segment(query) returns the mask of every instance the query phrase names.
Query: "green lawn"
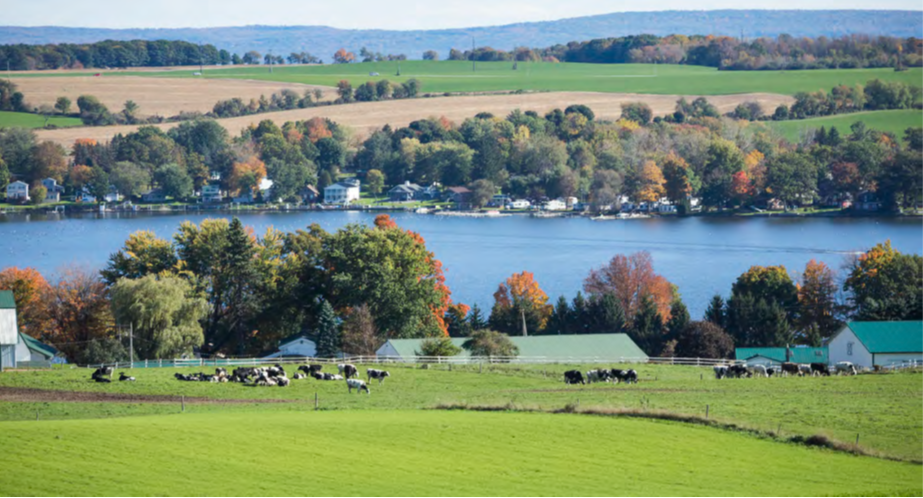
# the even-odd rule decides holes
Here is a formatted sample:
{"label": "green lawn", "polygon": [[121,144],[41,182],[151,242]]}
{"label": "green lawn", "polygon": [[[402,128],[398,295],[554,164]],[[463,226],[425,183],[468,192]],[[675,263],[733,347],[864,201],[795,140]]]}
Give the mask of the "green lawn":
{"label": "green lawn", "polygon": [[[268,405],[235,404],[231,405],[186,404],[186,412],[239,411],[291,411],[313,407],[314,394],[319,394],[321,408],[339,410],[411,410],[456,403],[502,405],[553,410],[578,401],[582,408],[597,407],[662,410],[676,413],[703,415],[708,404],[711,419],[765,431],[781,430],[782,436],[822,434],[851,444],[859,433],[861,447],[905,459],[923,460],[923,373],[910,373],[849,377],[716,380],[708,368],[649,365],[637,366],[642,381],[636,385],[565,386],[561,379],[564,371],[573,367],[564,365],[534,366],[493,366],[478,374],[478,366],[460,367],[434,366],[425,370],[403,365],[390,365],[392,376],[380,387],[373,383],[371,398],[349,396],[342,382],[320,382],[312,379],[295,381],[289,388],[258,388],[244,385],[179,382],[173,379],[174,369],[134,369],[137,382],[105,384],[90,382],[88,370],[64,368],[51,371],[11,372],[0,375],[0,385],[69,391],[111,392],[127,394],[154,394],[174,396],[174,402],[165,404],[137,403],[0,403],[0,420],[34,420],[38,409],[41,419],[105,417],[178,412],[179,396],[236,399],[279,399],[293,402]],[[210,366],[182,371],[210,371]]]}
{"label": "green lawn", "polygon": [[895,133],[898,139],[902,139],[906,128],[923,126],[923,113],[919,110],[897,110],[895,111],[874,111],[821,117],[801,120],[795,120],[776,122],[770,122],[769,126],[779,131],[789,140],[793,142],[799,141],[806,130],[836,127],[844,137],[850,133],[850,126],[857,121],[863,121],[869,129]]}
{"label": "green lawn", "polygon": [[[0,127],[43,128],[46,124],[45,118],[37,114],[0,111]],[[48,124],[54,125],[58,127],[66,127],[81,126],[84,124],[77,118],[56,116],[49,118]]]}
{"label": "green lawn", "polygon": [[[398,62],[383,62],[340,65],[308,66],[274,66],[272,74],[266,66],[244,66],[206,70],[203,76],[194,76],[192,70],[172,71],[103,73],[103,77],[136,76],[228,78],[304,83],[335,86],[338,81],[347,79],[355,86],[370,80],[388,79],[396,83],[414,77],[423,83],[422,92],[467,92],[524,90],[541,91],[580,91],[625,92],[658,94],[715,95],[755,92],[792,94],[802,91],[828,90],[839,84],[863,84],[872,79],[903,81],[919,85],[923,75],[923,70],[916,68],[897,73],[891,69],[806,70],[802,71],[719,71],[714,68],[695,66],[630,64],[519,63],[517,71],[512,70],[512,63],[504,62],[477,63],[477,72],[472,72],[472,63],[461,61],[405,61],[400,63],[401,76],[397,76]],[[75,76],[73,72],[12,75],[20,77]],[[381,76],[370,76],[374,71]]]}
{"label": "green lawn", "polygon": [[[2,495],[81,495],[334,496],[344,495],[391,496],[435,495],[540,496],[682,495],[686,496],[921,495],[920,465],[843,454],[769,441],[742,434],[679,423],[569,415],[417,411],[305,412],[250,414],[233,413],[191,414],[98,420],[0,423],[0,464],[5,472],[0,488]],[[358,403],[370,402],[374,396],[354,395]]]}

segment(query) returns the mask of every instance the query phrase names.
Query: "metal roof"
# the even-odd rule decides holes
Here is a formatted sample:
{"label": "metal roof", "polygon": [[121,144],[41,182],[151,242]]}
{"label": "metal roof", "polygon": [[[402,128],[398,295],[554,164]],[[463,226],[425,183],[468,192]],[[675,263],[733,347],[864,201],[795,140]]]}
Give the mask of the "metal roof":
{"label": "metal roof", "polygon": [[11,290],[0,290],[0,309],[16,309],[16,306],[13,293]]}
{"label": "metal roof", "polygon": [[[519,336],[510,336],[510,340],[519,348],[519,357],[576,358],[602,358],[615,360],[620,358],[647,359],[648,357],[632,340],[627,334],[581,334],[579,335],[548,335],[523,337]],[[392,339],[387,342],[395,349],[402,358],[410,358],[416,356],[416,352],[421,350],[421,343],[426,339]],[[452,343],[461,348],[467,338],[452,338]],[[468,351],[463,349],[459,356],[471,356]]]}
{"label": "metal roof", "polygon": [[746,360],[758,356],[760,356],[780,362],[790,361],[796,363],[828,363],[828,355],[827,348],[801,347],[794,347],[788,348],[789,352],[787,361],[786,347],[768,347],[766,348],[735,348],[735,356],[737,360]]}
{"label": "metal roof", "polygon": [[23,333],[19,333],[20,337],[30,351],[38,353],[49,359],[53,358],[58,352],[58,350],[35,339]]}
{"label": "metal roof", "polygon": [[876,354],[885,353],[923,353],[923,321],[902,321],[900,322],[850,322],[845,326],[850,329],[862,343],[870,353]]}

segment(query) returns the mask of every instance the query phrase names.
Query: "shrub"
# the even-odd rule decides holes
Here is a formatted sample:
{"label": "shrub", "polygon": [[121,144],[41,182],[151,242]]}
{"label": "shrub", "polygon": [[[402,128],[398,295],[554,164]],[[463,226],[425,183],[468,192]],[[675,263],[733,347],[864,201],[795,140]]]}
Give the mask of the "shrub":
{"label": "shrub", "polygon": [[518,356],[520,350],[512,342],[507,335],[493,330],[485,329],[474,332],[468,340],[462,346],[469,351],[472,356],[500,357],[511,357]]}
{"label": "shrub", "polygon": [[420,351],[415,351],[416,356],[431,356],[438,357],[457,356],[462,350],[462,349],[454,345],[449,337],[441,337],[439,338],[431,338],[424,340],[421,344]]}

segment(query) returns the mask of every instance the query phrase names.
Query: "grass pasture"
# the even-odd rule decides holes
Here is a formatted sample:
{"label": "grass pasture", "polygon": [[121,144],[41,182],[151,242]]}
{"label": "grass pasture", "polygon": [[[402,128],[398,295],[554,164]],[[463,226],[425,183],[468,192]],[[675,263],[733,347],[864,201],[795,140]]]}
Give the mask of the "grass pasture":
{"label": "grass pasture", "polygon": [[[758,92],[792,95],[800,91],[828,90],[839,84],[853,85],[863,84],[872,79],[893,80],[919,84],[923,70],[916,68],[897,73],[892,69],[856,69],[788,71],[719,71],[714,68],[678,65],[550,63],[520,63],[514,72],[512,62],[478,62],[476,71],[472,72],[472,63],[464,61],[402,61],[398,77],[398,62],[378,62],[341,65],[321,65],[273,66],[271,74],[268,66],[240,66],[206,70],[203,76],[194,76],[195,70],[129,71],[103,74],[102,78],[126,76],[141,76],[181,78],[256,80],[331,86],[344,79],[356,86],[370,80],[388,79],[393,82],[401,82],[414,77],[422,82],[424,92],[480,92],[521,90],[540,91],[576,91],[655,94],[718,95]],[[33,78],[77,75],[66,72],[15,74],[19,77]]]}
{"label": "grass pasture", "polygon": [[[36,114],[4,111],[0,111],[0,128],[5,127],[17,127],[34,129],[44,127],[46,122],[44,117]],[[59,127],[69,127],[82,126],[81,120],[77,118],[56,116],[48,119],[47,123]]]}
{"label": "grass pasture", "polygon": [[256,417],[237,413],[193,414],[97,420],[3,423],[0,439],[5,449],[0,458],[4,473],[0,491],[3,495],[275,495],[485,495],[535,496],[686,495],[919,495],[922,491],[919,465],[862,457],[773,442],[740,434],[674,423],[568,415],[415,411],[293,412],[264,413]]}
{"label": "grass pasture", "polygon": [[836,127],[844,138],[850,133],[850,126],[857,121],[863,121],[869,129],[894,133],[898,139],[902,139],[906,128],[923,126],[923,112],[916,110],[897,110],[895,111],[875,111],[829,116],[800,120],[795,120],[776,122],[770,122],[769,126],[777,130],[791,142],[798,142],[806,131],[813,129]]}
{"label": "grass pasture", "polygon": [[[478,366],[454,367],[450,372],[444,364],[425,369],[390,364],[391,377],[381,387],[373,383],[371,397],[348,395],[342,382],[319,382],[312,379],[295,381],[289,388],[258,388],[244,385],[178,382],[173,377],[175,369],[136,369],[131,373],[139,379],[134,383],[97,384],[89,380],[89,370],[64,368],[47,371],[11,372],[0,376],[0,420],[35,420],[37,411],[42,420],[126,416],[172,413],[180,411],[180,396],[211,399],[212,403],[187,402],[186,413],[286,411],[313,410],[314,394],[318,394],[322,410],[420,410],[444,404],[499,405],[552,411],[573,403],[585,408],[648,410],[703,416],[708,404],[710,419],[767,432],[780,432],[782,436],[818,434],[852,444],[859,433],[862,448],[901,459],[923,461],[923,374],[911,373],[818,378],[728,379],[717,381],[707,368],[654,365],[638,366],[641,382],[637,385],[598,384],[587,386],[565,386],[561,380],[564,371],[574,366],[507,365],[488,367],[478,374]],[[66,403],[60,391],[119,395],[123,398],[88,402]],[[50,396],[12,396],[1,387],[51,390]],[[136,396],[164,396],[154,402],[130,398]],[[208,367],[180,371],[210,371]],[[232,403],[214,403],[218,400],[236,400]]]}

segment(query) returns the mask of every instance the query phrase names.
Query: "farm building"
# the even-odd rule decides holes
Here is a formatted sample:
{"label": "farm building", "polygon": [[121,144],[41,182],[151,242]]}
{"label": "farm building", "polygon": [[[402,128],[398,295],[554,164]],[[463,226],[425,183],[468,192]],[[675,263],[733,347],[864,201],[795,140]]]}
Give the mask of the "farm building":
{"label": "farm building", "polygon": [[735,351],[735,358],[739,361],[744,361],[749,365],[777,366],[785,362],[790,362],[802,364],[819,363],[828,363],[828,357],[827,348],[818,348],[810,347],[794,346],[789,348],[781,347],[755,348],[737,348]]}
{"label": "farm building", "polygon": [[279,346],[279,350],[265,357],[267,358],[290,357],[314,357],[316,354],[316,343],[303,334],[299,334],[282,340]]}
{"label": "farm building", "polygon": [[828,344],[830,363],[849,361],[859,367],[871,368],[875,365],[888,367],[910,362],[923,362],[923,321],[904,321],[902,322],[849,322],[831,338]]}
{"label": "farm building", "polygon": [[0,371],[4,368],[15,368],[16,364],[16,349],[19,339],[19,335],[16,316],[16,306],[12,291],[5,290],[0,292]]}
{"label": "farm building", "polygon": [[[55,358],[58,353],[57,349],[43,343],[24,333],[19,333],[19,340],[16,346],[16,360],[17,366],[47,367],[56,362]],[[57,361],[63,361],[60,357]]]}
{"label": "farm building", "polygon": [[[519,358],[543,358],[564,361],[568,360],[583,361],[596,359],[615,362],[620,360],[645,362],[649,358],[627,334],[581,334],[577,335],[511,336],[511,340],[519,349]],[[405,361],[413,359],[421,349],[422,339],[390,339],[375,352],[378,357],[386,357]],[[467,338],[452,338],[452,343],[461,348]],[[462,349],[459,357],[471,356],[467,350]]]}

